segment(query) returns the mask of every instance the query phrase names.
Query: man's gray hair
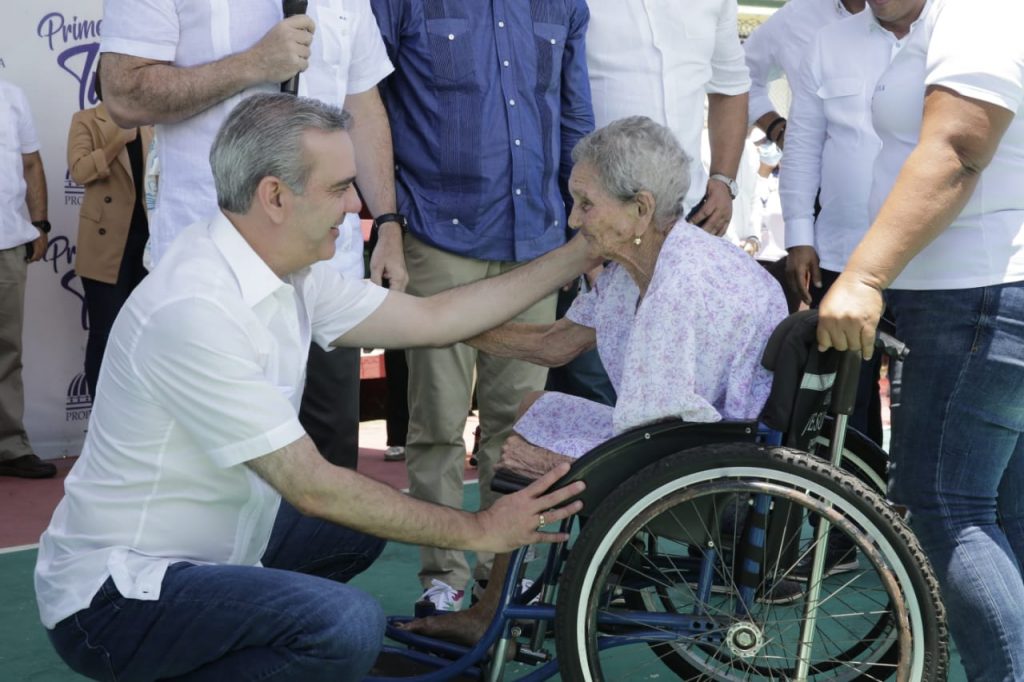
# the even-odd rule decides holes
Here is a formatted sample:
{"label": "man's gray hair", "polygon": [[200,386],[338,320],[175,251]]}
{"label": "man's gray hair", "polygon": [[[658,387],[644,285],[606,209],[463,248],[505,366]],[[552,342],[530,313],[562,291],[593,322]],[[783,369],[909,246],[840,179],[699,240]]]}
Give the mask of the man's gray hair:
{"label": "man's gray hair", "polygon": [[641,191],[646,190],[653,195],[655,203],[654,223],[658,229],[668,229],[682,215],[684,198],[689,188],[691,161],[669,129],[644,116],[634,116],[617,120],[581,139],[573,150],[572,157],[575,164],[586,163],[594,168],[607,192],[622,201],[630,201]]}
{"label": "man's gray hair", "polygon": [[250,208],[260,181],[267,176],[277,177],[297,194],[302,194],[311,169],[309,161],[305,157],[301,134],[308,129],[330,132],[349,129],[352,117],[340,108],[312,99],[285,94],[257,94],[242,100],[231,112],[221,126],[211,148],[209,156],[219,208],[235,213],[246,213]]}

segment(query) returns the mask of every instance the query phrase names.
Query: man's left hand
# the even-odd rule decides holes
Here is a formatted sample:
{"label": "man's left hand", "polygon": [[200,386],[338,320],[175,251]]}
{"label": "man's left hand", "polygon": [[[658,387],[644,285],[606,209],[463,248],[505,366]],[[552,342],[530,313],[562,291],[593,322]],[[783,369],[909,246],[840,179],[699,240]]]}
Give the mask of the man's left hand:
{"label": "man's left hand", "polygon": [[705,204],[689,221],[715,236],[722,236],[728,228],[732,215],[733,204],[727,185],[717,180],[708,180]]}
{"label": "man's left hand", "polygon": [[385,278],[390,284],[390,290],[403,293],[408,283],[408,275],[404,258],[402,231],[399,225],[392,223],[386,223],[378,229],[378,240],[370,258],[370,279],[376,284],[381,285]]}
{"label": "man's left hand", "polygon": [[35,262],[40,260],[44,255],[48,245],[48,235],[40,230],[37,238],[31,242],[32,246],[32,255],[26,260],[29,262]]}
{"label": "man's left hand", "polygon": [[843,273],[831,287],[819,307],[819,321],[817,331],[819,351],[833,347],[841,351],[852,350],[861,352],[865,360],[869,360],[873,355],[877,324],[884,309],[884,304],[881,290],[859,279],[851,273]]}

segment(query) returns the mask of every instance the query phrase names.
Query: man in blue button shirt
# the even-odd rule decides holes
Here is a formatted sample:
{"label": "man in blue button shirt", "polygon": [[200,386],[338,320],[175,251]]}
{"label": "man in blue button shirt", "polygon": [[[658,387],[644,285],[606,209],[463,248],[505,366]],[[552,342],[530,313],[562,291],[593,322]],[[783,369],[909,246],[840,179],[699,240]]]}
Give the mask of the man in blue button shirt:
{"label": "man in blue button shirt", "polygon": [[[398,210],[407,216],[409,233],[405,245],[410,294],[425,295],[503,272],[554,249],[565,241],[571,149],[594,125],[584,44],[589,13],[584,0],[553,0],[541,4],[503,0],[454,0],[441,3],[412,0],[371,0],[394,72],[381,87],[394,138]],[[543,388],[546,370],[520,361],[494,358],[460,343],[450,348],[408,351],[410,420],[406,450],[412,496],[456,507],[461,506],[465,445],[463,436],[475,375],[482,434],[479,454],[481,504],[487,506],[494,499],[489,487],[495,463],[524,393]],[[461,552],[423,549],[420,580],[440,609],[457,609],[469,577],[468,563]],[[553,295],[516,319],[523,322],[546,323],[554,319],[555,301]],[[486,579],[491,557],[478,557],[476,576]]]}

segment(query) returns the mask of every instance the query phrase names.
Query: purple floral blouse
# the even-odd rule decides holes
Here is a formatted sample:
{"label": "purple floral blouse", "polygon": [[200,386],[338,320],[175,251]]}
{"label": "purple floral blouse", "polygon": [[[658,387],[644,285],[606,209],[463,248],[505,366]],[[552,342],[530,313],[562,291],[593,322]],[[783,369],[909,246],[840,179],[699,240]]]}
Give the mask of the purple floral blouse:
{"label": "purple floral blouse", "polygon": [[593,290],[578,297],[566,315],[572,322],[596,329],[598,351],[619,398],[614,408],[562,393],[547,392],[516,423],[514,430],[532,444],[576,458],[615,435],[641,425],[672,418],[698,422],[757,418],[768,396],[773,376],[759,364],[762,352],[773,329],[788,314],[784,297],[777,280],[741,249],[681,220],[674,226],[664,244],[645,298],[638,302],[639,289],[624,267],[614,263],[606,268]]}

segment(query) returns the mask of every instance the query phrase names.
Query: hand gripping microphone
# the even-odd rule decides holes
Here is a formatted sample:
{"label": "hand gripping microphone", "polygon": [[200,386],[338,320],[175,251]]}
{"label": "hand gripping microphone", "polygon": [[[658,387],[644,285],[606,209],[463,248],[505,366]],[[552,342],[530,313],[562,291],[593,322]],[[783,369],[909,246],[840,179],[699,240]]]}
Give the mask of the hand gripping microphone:
{"label": "hand gripping microphone", "polygon": [[[282,0],[283,14],[285,18],[306,13],[308,4],[308,0]],[[293,95],[297,95],[299,82],[299,73],[296,73],[293,77],[281,84],[281,92]]]}

